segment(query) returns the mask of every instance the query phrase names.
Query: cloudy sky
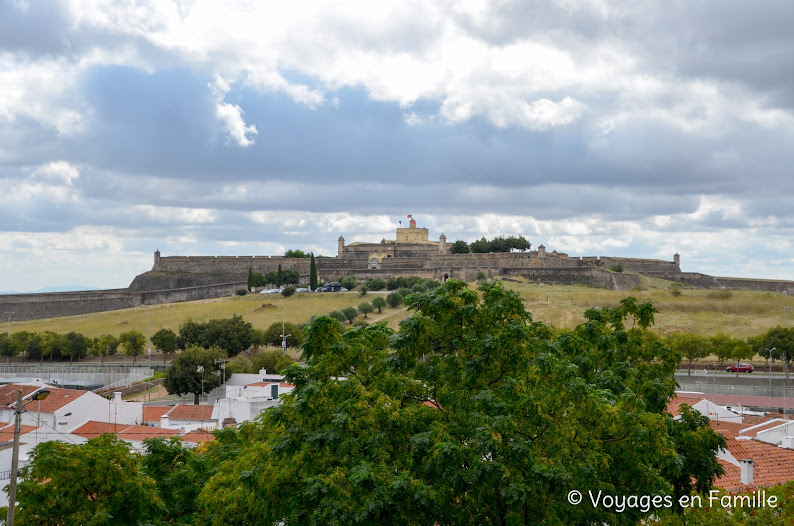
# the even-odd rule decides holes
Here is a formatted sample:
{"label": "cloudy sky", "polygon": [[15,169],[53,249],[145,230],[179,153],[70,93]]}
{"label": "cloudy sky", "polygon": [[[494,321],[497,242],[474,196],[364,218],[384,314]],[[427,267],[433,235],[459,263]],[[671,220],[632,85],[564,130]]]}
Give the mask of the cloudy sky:
{"label": "cloudy sky", "polygon": [[295,248],[333,256],[340,233],[350,241],[388,238],[399,220],[412,213],[434,238],[444,232],[449,240],[523,234],[533,245],[583,256],[609,255],[669,259],[679,251],[684,270],[720,275],[793,279],[794,168],[794,3],[763,0],[659,0],[478,0],[309,2],[152,0],[0,0],[0,290],[29,291],[51,286],[126,287],[137,273],[150,269],[155,248],[165,255],[265,255]]}

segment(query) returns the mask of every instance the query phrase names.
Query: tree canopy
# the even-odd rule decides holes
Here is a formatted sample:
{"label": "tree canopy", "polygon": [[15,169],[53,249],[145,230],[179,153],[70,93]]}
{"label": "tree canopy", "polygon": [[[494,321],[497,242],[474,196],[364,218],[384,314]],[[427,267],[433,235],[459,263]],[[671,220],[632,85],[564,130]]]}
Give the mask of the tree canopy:
{"label": "tree canopy", "polygon": [[194,394],[194,404],[199,404],[201,394],[210,391],[219,385],[220,381],[219,371],[221,370],[220,362],[227,357],[227,353],[223,349],[213,348],[206,349],[195,345],[191,345],[180,353],[166,370],[166,376],[163,384],[169,394],[183,395],[188,394]]}
{"label": "tree canopy", "polygon": [[654,306],[628,298],[617,307],[587,311],[586,322],[565,334],[532,320],[519,296],[496,283],[483,284],[477,293],[458,280],[450,280],[431,291],[409,295],[406,301],[415,314],[403,321],[396,333],[383,323],[345,330],[337,320],[320,316],[307,328],[308,338],[303,348],[307,367],[289,366],[285,375],[297,388],[279,406],[263,414],[251,443],[235,461],[224,464],[203,489],[198,501],[209,524],[456,524],[632,524],[649,513],[628,509],[621,513],[588,505],[572,506],[565,497],[571,489],[602,491],[615,495],[671,495],[708,490],[721,469],[714,455],[725,440],[692,414],[678,422],[664,410],[675,388],[674,370],[681,356],[666,347],[646,329],[653,323]]}
{"label": "tree canopy", "polygon": [[131,452],[129,444],[110,434],[91,439],[84,446],[57,441],[43,442],[34,448],[30,455],[30,464],[21,470],[16,517],[17,524],[93,526],[112,524],[140,524],[144,518],[155,516],[163,511],[163,503],[155,487],[155,481],[143,472],[141,456]]}

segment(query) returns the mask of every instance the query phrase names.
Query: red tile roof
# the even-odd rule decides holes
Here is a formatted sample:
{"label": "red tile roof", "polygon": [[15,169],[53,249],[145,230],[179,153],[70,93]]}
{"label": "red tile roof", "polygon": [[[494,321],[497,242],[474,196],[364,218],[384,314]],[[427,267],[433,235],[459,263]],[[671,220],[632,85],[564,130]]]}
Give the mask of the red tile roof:
{"label": "red tile roof", "polygon": [[181,439],[187,442],[198,443],[202,443],[216,439],[212,433],[202,430],[193,430],[181,436]]}
{"label": "red tile roof", "polygon": [[171,421],[176,420],[207,421],[212,419],[213,406],[205,405],[177,404],[172,410],[168,412],[168,416]]}
{"label": "red tile roof", "polygon": [[129,440],[142,440],[146,438],[156,437],[160,436],[169,437],[177,435],[180,431],[154,427],[138,425],[118,424],[94,421],[89,421],[72,432],[72,434],[83,437],[88,439],[97,437],[103,434],[116,434],[119,438]]}
{"label": "red tile roof", "polygon": [[686,404],[692,407],[696,404],[703,400],[703,398],[697,397],[689,397],[676,395],[668,401],[667,410],[672,416],[678,416],[680,413],[680,409],[681,405]]}
{"label": "red tile roof", "polygon": [[117,424],[105,422],[93,421],[89,421],[72,431],[72,434],[83,437],[88,439],[95,438],[103,434],[115,434],[131,426],[128,424]]}
{"label": "red tile roof", "polygon": [[[8,442],[13,441],[14,437],[14,425],[9,425],[0,429],[0,442]],[[20,436],[21,436],[39,429],[39,426],[24,425],[20,425]]]}
{"label": "red tile roof", "polygon": [[740,479],[741,471],[739,467],[721,460],[726,473],[715,482],[715,486],[722,487],[730,492],[745,491],[784,483],[794,479],[794,450],[785,449],[780,447],[755,440],[736,440],[730,439],[728,443],[728,450],[737,460],[748,459],[753,460],[754,468],[754,480],[752,485],[748,486],[741,484]]}
{"label": "red tile roof", "polygon": [[175,406],[143,406],[143,422],[159,423],[162,416],[172,410]]}
{"label": "red tile roof", "polygon": [[38,386],[15,384],[8,384],[0,387],[0,408],[7,409],[12,409],[16,403],[18,390],[22,390],[23,394],[23,400],[28,402],[31,394],[40,389],[45,388],[51,392],[47,398],[39,402],[33,402],[30,404],[42,413],[53,413],[68,404],[86,394],[88,391],[58,388],[49,386]]}
{"label": "red tile roof", "polygon": [[160,437],[164,437],[168,438],[179,434],[180,430],[167,429],[158,427],[154,427],[137,425],[138,426],[130,426],[116,436],[121,439],[141,441],[148,438]]}

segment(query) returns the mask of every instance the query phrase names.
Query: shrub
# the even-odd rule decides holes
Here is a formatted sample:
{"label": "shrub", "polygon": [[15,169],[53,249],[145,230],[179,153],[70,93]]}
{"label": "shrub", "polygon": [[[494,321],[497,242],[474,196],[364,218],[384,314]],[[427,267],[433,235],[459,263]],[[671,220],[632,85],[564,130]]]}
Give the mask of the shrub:
{"label": "shrub", "polygon": [[621,273],[623,272],[623,268],[621,264],[612,264],[608,266],[608,269],[614,272]]}
{"label": "shrub", "polygon": [[730,299],[733,295],[731,291],[727,289],[721,289],[710,292],[708,295],[709,298],[720,299]]}
{"label": "shrub", "polygon": [[677,284],[673,285],[669,287],[669,292],[672,296],[677,297],[681,296],[682,294],[681,286]]}
{"label": "shrub", "polygon": [[282,296],[287,297],[288,297],[294,294],[297,288],[293,285],[288,285],[283,288],[281,292]]}
{"label": "shrub", "polygon": [[357,284],[357,280],[355,276],[346,276],[339,280],[343,287],[347,288],[348,290],[352,290],[356,288]]}
{"label": "shrub", "polygon": [[248,291],[245,289],[240,289],[236,290],[236,295],[240,296],[244,296],[248,294]]}
{"label": "shrub", "polygon": [[479,270],[476,274],[476,280],[479,281],[484,281],[486,280],[486,276],[484,272],[480,271]]}
{"label": "shrub", "polygon": [[390,278],[387,282],[386,286],[387,290],[396,290],[400,288],[401,284],[401,283],[399,278]]}
{"label": "shrub", "polygon": [[369,325],[368,322],[363,319],[358,319],[353,322],[353,327],[365,327]]}
{"label": "shrub", "polygon": [[412,294],[412,290],[409,288],[405,287],[401,287],[398,291],[398,295],[399,294],[404,298],[410,294]]}
{"label": "shrub", "polygon": [[339,321],[340,322],[344,322],[346,319],[345,315],[340,311],[336,310],[329,312],[328,316]]}
{"label": "shrub", "polygon": [[359,292],[361,296],[362,296],[366,295],[369,289],[368,288],[366,285],[362,285],[359,289]]}
{"label": "shrub", "polygon": [[383,279],[379,278],[371,278],[366,281],[366,287],[370,290],[381,290],[386,287],[386,283]]}
{"label": "shrub", "polygon": [[400,293],[396,292],[389,293],[386,298],[386,301],[389,306],[393,308],[399,307],[403,301],[403,297]]}

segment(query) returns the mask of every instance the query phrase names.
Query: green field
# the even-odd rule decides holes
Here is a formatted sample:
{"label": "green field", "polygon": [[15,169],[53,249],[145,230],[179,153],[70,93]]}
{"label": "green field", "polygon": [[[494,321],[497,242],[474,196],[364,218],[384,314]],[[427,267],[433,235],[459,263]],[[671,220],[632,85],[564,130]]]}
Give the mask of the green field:
{"label": "green field", "polygon": [[[668,282],[645,278],[640,289],[619,292],[581,286],[565,286],[539,285],[511,278],[504,284],[522,295],[534,319],[561,328],[570,328],[583,321],[583,314],[586,309],[598,306],[615,306],[625,296],[633,296],[642,301],[650,301],[658,308],[655,329],[663,334],[679,331],[710,335],[721,331],[735,337],[746,337],[758,334],[784,322],[783,309],[791,300],[785,295],[765,292],[731,291],[731,298],[717,298],[712,290],[682,289],[682,295],[674,298],[667,289]],[[76,331],[92,338],[106,333],[117,335],[132,328],[147,335],[150,318],[152,334],[161,328],[170,328],[176,331],[186,318],[204,320],[229,317],[237,313],[257,328],[264,329],[274,322],[281,322],[283,313],[286,322],[305,323],[313,316],[372,300],[378,293],[372,292],[363,297],[356,292],[345,293],[298,294],[285,298],[280,295],[249,295],[153,306],[76,316],[12,323],[11,332],[23,330],[65,332]],[[382,314],[369,314],[369,322],[386,319],[394,329],[409,313],[403,308],[397,309],[385,308]]]}

